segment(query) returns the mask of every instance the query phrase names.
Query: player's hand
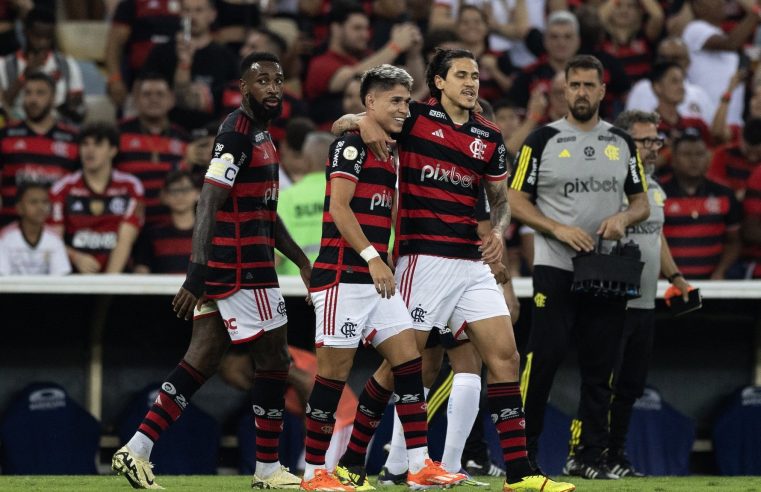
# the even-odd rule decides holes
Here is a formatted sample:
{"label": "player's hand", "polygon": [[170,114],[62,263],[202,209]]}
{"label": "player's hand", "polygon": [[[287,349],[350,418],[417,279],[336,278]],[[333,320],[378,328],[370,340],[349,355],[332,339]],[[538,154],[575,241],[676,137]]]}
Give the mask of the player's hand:
{"label": "player's hand", "polygon": [[680,275],[673,280],[672,285],[677,288],[680,292],[683,300],[686,304],[689,300],[689,291],[693,289],[691,285]]}
{"label": "player's hand", "polygon": [[99,273],[101,269],[100,264],[94,256],[86,253],[78,252],[72,257],[72,262],[78,271],[83,274],[92,274]]}
{"label": "player's hand", "polygon": [[394,276],[391,270],[385,262],[379,257],[371,259],[368,264],[370,273],[377,291],[381,296],[383,298],[391,298],[395,293],[395,281]]}
{"label": "player's hand", "polygon": [[489,264],[502,262],[502,258],[504,247],[504,242],[502,238],[502,235],[495,231],[492,231],[483,237],[481,246],[479,246],[479,251],[481,251],[483,262]]}
{"label": "player's hand", "polygon": [[393,258],[393,256],[390,251],[387,256],[387,264],[392,272],[395,272],[395,266]]}
{"label": "player's hand", "polygon": [[312,305],[312,301],[311,296],[309,293],[310,282],[312,270],[312,265],[308,263],[300,268],[299,273],[304,284],[307,290],[307,294],[305,300],[308,305]]}
{"label": "player's hand", "polygon": [[569,226],[559,224],[552,232],[553,236],[560,241],[568,245],[578,252],[584,251],[589,252],[593,251],[595,246],[595,242],[592,237],[579,227]]}
{"label": "player's hand", "polygon": [[509,273],[507,267],[501,262],[497,262],[488,264],[492,274],[495,278],[496,283],[502,285],[508,282],[510,279]]}
{"label": "player's hand", "polygon": [[182,287],[181,286],[178,292],[172,302],[173,310],[178,318],[188,320],[192,319],[194,308],[204,296],[197,298],[189,291]]}
{"label": "player's hand", "polygon": [[619,213],[620,214],[615,214],[605,219],[600,226],[597,232],[598,235],[602,235],[603,239],[610,240],[619,240],[625,236],[626,232],[626,224],[624,215]]}
{"label": "player's hand", "polygon": [[388,144],[394,143],[394,140],[390,138],[380,125],[371,118],[363,116],[357,122],[361,137],[363,141],[374,155],[380,160],[384,161],[389,158],[389,153]]}
{"label": "player's hand", "polygon": [[513,285],[511,281],[509,281],[502,285],[504,290],[503,292],[506,303],[508,307],[511,319],[512,324],[514,325],[518,322],[520,315],[520,303],[518,298],[515,293]]}

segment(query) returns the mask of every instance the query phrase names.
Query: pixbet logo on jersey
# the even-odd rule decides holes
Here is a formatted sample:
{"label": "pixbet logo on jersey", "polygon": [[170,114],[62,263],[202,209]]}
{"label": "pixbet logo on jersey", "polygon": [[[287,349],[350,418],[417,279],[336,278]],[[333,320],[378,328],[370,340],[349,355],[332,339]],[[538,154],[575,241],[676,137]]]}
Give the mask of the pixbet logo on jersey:
{"label": "pixbet logo on jersey", "polygon": [[430,179],[461,186],[464,188],[473,188],[473,177],[468,175],[462,174],[456,170],[455,166],[452,165],[450,169],[442,168],[437,162],[435,168],[431,165],[426,165],[422,167],[420,182]]}
{"label": "pixbet logo on jersey", "polygon": [[274,201],[278,201],[279,193],[279,185],[273,184],[270,188],[266,189],[264,195],[264,201],[266,205],[270,200]]}
{"label": "pixbet logo on jersey", "polygon": [[388,208],[390,209],[392,205],[393,197],[390,192],[384,191],[381,193],[376,193],[372,195],[371,200],[370,206],[370,210],[373,210],[377,206]]}
{"label": "pixbet logo on jersey", "polygon": [[574,181],[566,182],[563,186],[564,196],[567,197],[571,194],[580,193],[590,193],[607,192],[611,191],[616,192],[618,191],[618,180],[614,177],[609,180],[598,180],[591,176],[590,178],[585,180],[575,179]]}

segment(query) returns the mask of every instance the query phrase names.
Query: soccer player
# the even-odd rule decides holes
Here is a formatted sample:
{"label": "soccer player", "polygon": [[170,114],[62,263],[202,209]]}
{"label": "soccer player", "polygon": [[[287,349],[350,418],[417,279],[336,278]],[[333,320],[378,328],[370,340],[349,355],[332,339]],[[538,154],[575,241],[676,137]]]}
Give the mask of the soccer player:
{"label": "soccer player", "polygon": [[[355,490],[355,484],[343,485],[337,476],[325,469],[325,454],[333,433],[336,409],[360,340],[373,344],[392,368],[394,397],[405,432],[409,463],[406,483],[414,489],[453,485],[465,479],[464,475],[446,473],[439,465],[428,458],[427,443],[426,406],[421,376],[422,364],[412,328],[412,320],[396,287],[394,276],[387,262],[396,179],[396,169],[392,155],[380,160],[371,154],[358,134],[352,133],[335,139],[328,155],[322,243],[312,274],[310,290],[316,313],[316,338],[318,370],[307,408],[306,467],[301,487],[305,490]],[[362,77],[360,97],[367,109],[367,116],[379,125],[388,135],[399,132],[408,114],[412,79],[405,70],[385,64],[369,70]],[[376,400],[387,403],[391,391],[370,380],[368,384]],[[356,486],[368,488],[369,482],[361,471],[356,479]],[[368,419],[359,419],[360,428],[368,426]]]}
{"label": "soccer player", "polygon": [[172,303],[178,317],[188,319],[196,308],[190,345],[184,357],[161,386],[157,399],[131,440],[113,455],[112,469],[124,475],[135,488],[157,488],[149,459],[154,442],[181,414],[192,396],[216,370],[229,343],[225,330],[234,344],[248,344],[256,369],[252,394],[256,435],[256,467],[252,488],[298,488],[301,481],[278,462],[278,440],[283,427],[284,395],[289,364],[285,307],[274,268],[274,247],[299,266],[301,275],[307,285],[311,270],[310,262],[292,239],[276,214],[278,195],[278,155],[267,129],[268,123],[280,113],[284,78],[279,59],[271,54],[254,52],[242,60],[240,89],[243,95],[242,106],[229,115],[220,127],[200,198],[193,238],[191,261],[185,282]]}
{"label": "soccer player", "polygon": [[[515,170],[510,183],[509,197],[516,218],[536,231],[533,275],[534,305],[526,366],[521,380],[526,414],[526,435],[531,460],[535,463],[546,405],[556,370],[566,353],[572,335],[577,336],[582,382],[578,415],[581,422],[581,432],[575,467],[568,472],[587,478],[619,478],[608,470],[602,453],[608,443],[608,413],[611,398],[610,377],[617,354],[626,305],[623,300],[609,300],[572,293],[573,271],[572,257],[578,252],[594,250],[597,235],[608,240],[618,240],[625,236],[626,228],[649,216],[645,179],[635,146],[628,134],[599,119],[598,108],[605,94],[602,63],[590,55],[579,55],[569,61],[565,69],[566,78],[565,95],[569,110],[567,116],[531,132],[517,155]],[[619,210],[626,195],[630,205],[623,211]]]}
{"label": "soccer player", "polygon": [[[425,78],[433,99],[426,103],[410,103],[410,115],[396,139],[399,149],[399,202],[395,254],[399,256],[395,273],[399,288],[412,317],[419,349],[423,347],[432,328],[444,329],[452,316],[459,316],[468,324],[453,333],[455,339],[469,338],[488,368],[487,389],[490,411],[499,433],[507,471],[505,490],[570,491],[576,488],[571,484],[555,482],[544,476],[529,463],[525,447],[524,421],[518,382],[519,359],[506,303],[487,264],[501,261],[503,232],[509,221],[506,180],[506,150],[498,128],[474,112],[479,90],[478,64],[467,49],[437,50],[428,66]],[[375,155],[388,156],[384,144],[388,139],[371,118],[348,115],[334,124],[334,132],[358,128]],[[484,184],[491,209],[492,231],[482,240],[478,237],[475,210],[480,182]],[[367,441],[362,441],[363,447],[350,448],[342,464],[353,464],[366,449]],[[387,380],[390,368],[385,362],[366,386],[367,393],[371,384]],[[398,475],[406,470],[398,469],[389,472]]]}
{"label": "soccer player", "polygon": [[59,180],[51,188],[52,215],[50,220],[53,226],[65,240],[70,261],[79,273],[122,273],[126,267],[132,247],[143,224],[143,187],[136,177],[113,169],[112,162],[118,150],[118,133],[113,125],[102,123],[93,123],[84,127],[79,136],[80,143],[79,150],[82,169]]}

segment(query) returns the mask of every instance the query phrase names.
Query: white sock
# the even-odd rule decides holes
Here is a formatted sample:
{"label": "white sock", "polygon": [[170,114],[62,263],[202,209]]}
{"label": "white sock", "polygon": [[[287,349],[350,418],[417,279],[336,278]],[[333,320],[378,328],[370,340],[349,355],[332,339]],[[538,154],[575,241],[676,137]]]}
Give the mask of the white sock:
{"label": "white sock", "polygon": [[303,478],[305,481],[313,479],[315,474],[315,470],[320,469],[326,467],[323,465],[316,465],[308,463],[306,463],[305,466]]}
{"label": "white sock", "polygon": [[462,467],[461,460],[464,447],[478,413],[478,404],[481,388],[481,379],[479,375],[468,373],[459,373],[454,375],[451,392],[449,398],[447,410],[447,426],[445,443],[442,461],[443,468],[450,473],[458,473]]}
{"label": "white sock", "polygon": [[408,466],[411,473],[416,473],[425,466],[425,460],[429,458],[427,445],[422,447],[414,448],[408,450],[408,456],[409,462]]}
{"label": "white sock", "polygon": [[136,432],[126,445],[130,451],[140,459],[149,460],[152,450],[154,442],[141,432]]}
{"label": "white sock", "polygon": [[[403,428],[395,407],[394,410],[394,420],[390,450],[389,454],[384,465],[389,472],[396,475],[408,471],[408,458]],[[424,387],[424,398],[427,398],[430,389]],[[427,446],[425,450],[427,457]]]}
{"label": "white sock", "polygon": [[280,468],[280,464],[279,461],[273,462],[264,462],[256,461],[255,471],[255,475],[260,478],[268,478]]}

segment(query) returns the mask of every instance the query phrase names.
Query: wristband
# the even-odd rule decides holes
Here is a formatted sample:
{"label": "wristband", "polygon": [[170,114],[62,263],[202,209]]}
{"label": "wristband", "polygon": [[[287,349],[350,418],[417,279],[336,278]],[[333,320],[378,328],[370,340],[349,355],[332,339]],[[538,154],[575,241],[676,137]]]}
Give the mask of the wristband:
{"label": "wristband", "polygon": [[369,261],[380,256],[379,252],[373,247],[375,246],[370,245],[361,252],[360,253],[361,258],[368,263],[369,263]]}
{"label": "wristband", "polygon": [[395,42],[391,41],[388,45],[389,49],[391,49],[396,55],[400,55],[402,52],[403,51]]}
{"label": "wristband", "polygon": [[122,79],[122,77],[120,73],[117,72],[112,74],[108,77],[107,82],[112,82],[121,81]]}
{"label": "wristband", "polygon": [[205,290],[205,280],[208,270],[207,266],[202,264],[191,262],[189,265],[185,281],[182,286],[185,289],[195,296],[196,298],[200,298],[203,294]]}
{"label": "wristband", "polygon": [[727,91],[721,96],[720,101],[726,103],[727,103],[731,100],[731,96],[732,96],[731,92]]}
{"label": "wristband", "polygon": [[182,70],[190,70],[193,64],[185,62],[181,62],[179,63],[178,64],[178,68]]}
{"label": "wristband", "polygon": [[681,272],[677,272],[667,277],[667,279],[669,282],[669,283],[673,284],[674,280],[679,277],[683,277],[683,275]]}

